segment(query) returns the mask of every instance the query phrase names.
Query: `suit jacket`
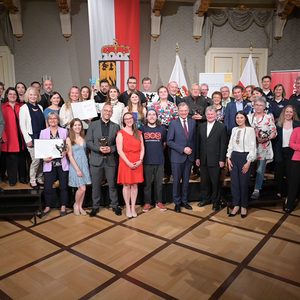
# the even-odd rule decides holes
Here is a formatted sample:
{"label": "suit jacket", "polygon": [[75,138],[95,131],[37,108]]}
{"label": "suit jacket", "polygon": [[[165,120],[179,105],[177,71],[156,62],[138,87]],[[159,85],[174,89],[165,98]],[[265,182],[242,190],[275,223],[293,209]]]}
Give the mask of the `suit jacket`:
{"label": "suit jacket", "polygon": [[[188,138],[187,138],[183,127],[179,118],[170,122],[167,137],[167,144],[171,150],[170,161],[176,163],[184,163],[188,158],[191,162],[195,160],[195,152],[196,148],[195,144],[196,128],[196,124],[194,120],[187,118],[188,124]],[[191,155],[186,155],[183,151],[185,147],[190,147],[193,151]]]}
{"label": "suit jacket", "polygon": [[[233,129],[236,125],[235,120],[235,116],[237,112],[235,101],[234,100],[230,102],[229,102],[226,107],[224,119],[224,123],[227,129],[228,134],[230,135],[231,133],[232,127]],[[242,101],[243,105],[243,110],[248,102],[245,100]]]}
{"label": "suit jacket", "polygon": [[[48,127],[40,132],[40,139],[50,139],[50,127]],[[68,136],[68,132],[66,129],[59,127],[58,128],[58,134],[60,139],[66,140],[67,136]],[[66,156],[64,156],[61,161],[62,163],[62,167],[63,171],[68,171],[69,169],[69,165],[68,160]],[[44,162],[43,167],[43,172],[50,172],[52,169],[52,163],[50,162]]]}
{"label": "suit jacket", "polygon": [[182,102],[182,98],[176,95],[175,100],[174,102],[174,98],[169,94],[168,95],[168,101],[169,101],[176,104],[178,107],[178,104]]}
{"label": "suit jacket", "polygon": [[[273,144],[274,156],[274,161],[276,162],[280,162],[283,160],[282,147],[283,129],[283,128],[277,125],[276,127],[277,133],[276,139],[272,140]],[[293,121],[292,125],[294,127],[292,128],[300,127],[300,122],[298,121]],[[291,148],[291,155],[293,154],[293,150]]]}
{"label": "suit jacket", "polygon": [[203,96],[199,96],[194,99],[193,99],[191,95],[183,98],[182,97],[182,102],[185,102],[189,107],[189,117],[192,117],[196,112],[201,114],[200,115],[203,117],[201,120],[195,122],[198,123],[203,122],[206,120],[205,113],[206,108],[208,105],[207,101],[206,100]]}
{"label": "suit jacket", "polygon": [[212,167],[219,166],[219,161],[225,162],[226,153],[227,149],[227,138],[226,129],[223,123],[216,121],[213,126],[208,137],[207,136],[207,122],[200,124],[198,128],[197,137],[197,158],[199,158],[202,165],[206,165]]}
{"label": "suit jacket", "polygon": [[101,127],[101,120],[98,120],[91,123],[88,129],[86,136],[86,142],[87,146],[91,151],[89,163],[93,166],[101,166],[105,158],[109,166],[117,166],[116,147],[116,137],[117,133],[120,129],[119,125],[110,121],[109,128],[108,145],[111,149],[110,153],[106,155],[101,154],[99,148],[100,148],[99,139],[103,138]]}
{"label": "suit jacket", "polygon": [[295,161],[300,161],[300,127],[298,127],[294,129],[291,136],[289,144],[290,148],[294,150],[294,155],[293,153],[292,160]]}

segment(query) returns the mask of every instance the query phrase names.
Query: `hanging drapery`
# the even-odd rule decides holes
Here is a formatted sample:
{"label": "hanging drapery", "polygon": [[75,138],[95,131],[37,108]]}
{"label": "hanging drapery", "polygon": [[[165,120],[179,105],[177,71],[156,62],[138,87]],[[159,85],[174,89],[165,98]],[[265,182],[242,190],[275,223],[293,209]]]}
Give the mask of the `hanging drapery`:
{"label": "hanging drapery", "polygon": [[14,54],[14,39],[12,31],[10,22],[9,17],[8,11],[3,7],[1,8],[0,9],[0,29],[2,32],[4,42],[9,48],[12,54]]}
{"label": "hanging drapery", "polygon": [[267,10],[257,10],[253,9],[249,10],[223,9],[215,9],[209,11],[206,19],[205,32],[205,52],[206,54],[212,44],[212,38],[214,26],[222,26],[228,21],[232,28],[238,31],[245,31],[254,23],[260,27],[263,27],[267,38],[267,46],[269,50],[269,56],[272,55],[273,49],[273,32],[272,25],[273,11]]}

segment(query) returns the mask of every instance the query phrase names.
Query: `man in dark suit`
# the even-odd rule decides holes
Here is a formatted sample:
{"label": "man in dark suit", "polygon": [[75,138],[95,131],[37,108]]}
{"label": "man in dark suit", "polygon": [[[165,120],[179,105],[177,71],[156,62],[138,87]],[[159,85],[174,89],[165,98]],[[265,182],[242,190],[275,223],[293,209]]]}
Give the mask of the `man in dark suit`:
{"label": "man in dark suit", "polygon": [[[190,210],[193,208],[188,204],[188,190],[191,168],[195,158],[195,143],[196,125],[194,120],[188,118],[189,108],[186,103],[183,102],[178,105],[178,112],[179,118],[170,123],[167,136],[167,144],[171,150],[170,156],[173,178],[173,200],[175,204],[175,211],[179,213],[181,210],[181,206]],[[181,179],[183,183],[180,183]]]}
{"label": "man in dark suit", "polygon": [[236,125],[235,120],[235,116],[238,111],[243,111],[247,103],[247,101],[243,99],[243,87],[238,85],[233,87],[232,91],[234,98],[234,100],[228,103],[226,107],[224,119],[224,123],[226,127],[228,135],[230,136],[232,130]]}
{"label": "man in dark suit", "polygon": [[170,81],[167,86],[169,94],[168,97],[168,101],[169,101],[177,105],[178,106],[181,101],[182,103],[182,98],[177,95],[179,91],[178,83],[175,81]]}
{"label": "man in dark suit", "polygon": [[102,181],[105,174],[109,187],[109,194],[111,201],[111,206],[116,215],[121,215],[122,211],[118,203],[118,197],[116,183],[117,162],[116,149],[116,137],[117,133],[120,129],[120,126],[110,121],[112,115],[113,109],[111,105],[106,103],[102,108],[100,120],[92,122],[87,131],[86,139],[87,147],[91,150],[90,163],[90,168],[92,180],[92,193],[93,207],[90,216],[92,217],[96,216],[100,206],[101,188],[100,184]]}
{"label": "man in dark suit", "polygon": [[200,165],[201,177],[202,200],[197,205],[201,207],[211,203],[213,204],[213,210],[220,210],[220,174],[221,168],[223,168],[225,164],[225,159],[227,147],[227,135],[225,126],[220,122],[216,121],[217,115],[215,108],[212,105],[206,108],[206,116],[207,122],[200,124],[197,134],[197,158],[196,162],[199,167]]}

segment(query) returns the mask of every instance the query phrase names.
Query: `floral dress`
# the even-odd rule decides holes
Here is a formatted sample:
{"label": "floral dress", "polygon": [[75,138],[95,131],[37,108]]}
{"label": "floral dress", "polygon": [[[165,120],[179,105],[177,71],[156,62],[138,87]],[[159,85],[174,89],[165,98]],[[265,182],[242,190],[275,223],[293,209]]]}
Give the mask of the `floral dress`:
{"label": "floral dress", "polygon": [[152,105],[152,108],[157,112],[158,116],[159,121],[160,119],[161,125],[168,127],[171,121],[177,119],[178,115],[178,111],[177,106],[173,103],[169,101],[167,101],[167,105],[164,109],[162,106],[160,101],[157,102]]}
{"label": "floral dress", "polygon": [[262,143],[257,142],[257,160],[272,160],[273,158],[273,152],[271,140],[269,140],[270,135],[275,132],[276,134],[276,127],[274,122],[273,115],[269,114],[264,114],[263,117],[256,117],[254,113],[248,115],[248,117],[250,124],[255,130],[256,137],[262,139],[266,139],[266,141]]}

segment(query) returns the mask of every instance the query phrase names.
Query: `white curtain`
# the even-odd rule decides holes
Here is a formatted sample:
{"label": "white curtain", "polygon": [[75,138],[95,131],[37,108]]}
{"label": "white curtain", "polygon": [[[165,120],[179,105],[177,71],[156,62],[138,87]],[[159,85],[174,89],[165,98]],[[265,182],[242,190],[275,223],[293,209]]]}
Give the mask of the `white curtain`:
{"label": "white curtain", "polygon": [[113,40],[115,37],[115,25],[114,4],[114,0],[88,0],[89,27],[90,37],[91,66],[91,78],[95,79],[99,79],[99,70],[98,61],[101,60],[101,50],[102,46],[109,44],[113,44]]}

